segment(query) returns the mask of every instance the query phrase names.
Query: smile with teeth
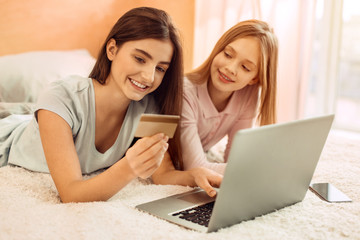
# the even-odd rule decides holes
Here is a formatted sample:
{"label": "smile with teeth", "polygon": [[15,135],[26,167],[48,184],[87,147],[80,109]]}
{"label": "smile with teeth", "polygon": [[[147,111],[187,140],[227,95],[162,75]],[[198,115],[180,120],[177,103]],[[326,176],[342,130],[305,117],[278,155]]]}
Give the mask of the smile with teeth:
{"label": "smile with teeth", "polygon": [[231,82],[235,82],[233,80],[229,78],[221,72],[219,70],[219,74],[221,78],[226,79],[224,80]]}
{"label": "smile with teeth", "polygon": [[147,87],[147,86],[140,83],[132,79],[130,79],[130,82],[136,86],[142,89],[146,89]]}

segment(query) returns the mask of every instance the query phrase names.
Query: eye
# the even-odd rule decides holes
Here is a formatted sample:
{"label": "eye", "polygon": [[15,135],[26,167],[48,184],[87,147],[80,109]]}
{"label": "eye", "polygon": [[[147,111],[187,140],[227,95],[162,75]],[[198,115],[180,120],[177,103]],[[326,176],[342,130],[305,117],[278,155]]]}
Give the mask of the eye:
{"label": "eye", "polygon": [[224,50],[224,54],[226,58],[232,58],[232,56],[228,53],[225,51]]}
{"label": "eye", "polygon": [[245,66],[247,65],[242,65],[242,67],[245,71],[250,72],[250,69]]}
{"label": "eye", "polygon": [[156,69],[158,71],[164,73],[166,72],[166,69],[160,66],[157,66]]}
{"label": "eye", "polygon": [[140,63],[145,63],[145,60],[142,58],[138,56],[134,56],[135,60]]}

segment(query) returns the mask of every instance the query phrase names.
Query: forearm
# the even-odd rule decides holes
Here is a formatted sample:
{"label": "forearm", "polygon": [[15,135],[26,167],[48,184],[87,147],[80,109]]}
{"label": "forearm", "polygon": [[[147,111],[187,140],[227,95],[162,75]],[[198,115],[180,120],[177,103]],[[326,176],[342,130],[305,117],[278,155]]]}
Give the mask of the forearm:
{"label": "forearm", "polygon": [[168,185],[178,185],[189,186],[193,187],[198,185],[195,183],[194,176],[193,176],[191,171],[182,171],[173,169],[169,170],[170,171],[159,173],[161,174],[153,174],[152,179],[155,184]]}
{"label": "forearm", "polygon": [[170,156],[168,152],[164,155],[164,156],[163,160],[159,168],[154,173],[152,176],[152,179],[155,184],[170,185],[177,185],[192,186],[196,186],[196,184],[194,178],[191,171],[184,171],[176,170],[170,158]]}
{"label": "forearm", "polygon": [[214,163],[208,161],[201,142],[196,126],[183,126],[182,133],[182,139],[181,137],[182,145],[182,153],[184,170],[187,170],[200,167],[204,167],[213,170],[223,175],[226,165],[225,163]]}
{"label": "forearm", "polygon": [[200,162],[201,161],[194,161],[191,165],[187,167],[187,170],[200,167],[204,167],[212,170],[222,175],[224,175],[225,170],[227,163],[221,163],[209,162],[206,158],[205,160]]}
{"label": "forearm", "polygon": [[212,186],[219,187],[222,180],[222,175],[215,172],[209,169],[205,168],[195,168],[185,171],[181,171],[175,170],[169,159],[165,158],[159,170],[153,174],[153,180],[155,184],[168,184],[189,186],[193,187],[197,186],[203,188],[207,193],[211,197],[215,196],[216,192]]}
{"label": "forearm", "polygon": [[129,168],[125,161],[120,160],[115,164],[103,172],[89,179],[73,181],[66,186],[63,191],[59,190],[60,195],[62,202],[66,203],[69,202],[83,202],[102,201],[106,201],[114,195],[124,187],[131,181],[136,177]]}

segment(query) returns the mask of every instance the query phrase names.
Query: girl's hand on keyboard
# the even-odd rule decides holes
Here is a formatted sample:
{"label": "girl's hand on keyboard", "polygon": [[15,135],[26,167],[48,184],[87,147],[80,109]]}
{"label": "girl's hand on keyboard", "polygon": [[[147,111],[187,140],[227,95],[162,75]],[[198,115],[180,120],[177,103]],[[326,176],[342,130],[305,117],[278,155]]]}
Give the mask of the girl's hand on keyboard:
{"label": "girl's hand on keyboard", "polygon": [[223,177],[224,176],[210,169],[204,168],[205,167],[201,167],[199,168],[194,168],[189,170],[191,173],[197,186],[205,190],[210,197],[215,197],[217,192],[216,191],[213,187],[220,187]]}

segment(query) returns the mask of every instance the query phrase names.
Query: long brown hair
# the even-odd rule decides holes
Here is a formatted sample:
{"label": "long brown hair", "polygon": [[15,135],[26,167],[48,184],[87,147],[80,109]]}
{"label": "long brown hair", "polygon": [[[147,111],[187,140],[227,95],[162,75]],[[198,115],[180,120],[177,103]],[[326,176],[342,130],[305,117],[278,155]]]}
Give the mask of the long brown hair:
{"label": "long brown hair", "polygon": [[[178,30],[174,25],[171,18],[165,11],[154,8],[146,7],[135,8],[127,12],[120,18],[113,27],[100,50],[96,63],[89,77],[98,81],[99,83],[104,84],[110,72],[111,62],[107,57],[106,50],[106,45],[110,39],[114,39],[118,48],[125,42],[150,38],[164,40],[168,39],[172,42],[173,48],[173,54],[170,65],[165,74],[161,84],[155,91],[151,93],[154,97],[158,105],[161,114],[180,115],[182,106],[183,78],[183,55],[182,46]],[[173,139],[169,139],[169,152],[174,165],[178,169],[182,169],[182,162],[180,138],[180,128],[178,128]]]}
{"label": "long brown hair", "polygon": [[276,122],[276,97],[277,75],[278,47],[278,41],[273,31],[266,22],[254,19],[240,22],[223,34],[216,44],[210,55],[203,64],[186,75],[188,79],[195,83],[200,84],[210,80],[210,71],[211,65],[215,56],[224,50],[227,45],[239,38],[250,37],[248,36],[255,37],[259,40],[261,49],[261,56],[258,76],[259,82],[260,99],[258,110],[257,120],[260,125],[272,124]]}

